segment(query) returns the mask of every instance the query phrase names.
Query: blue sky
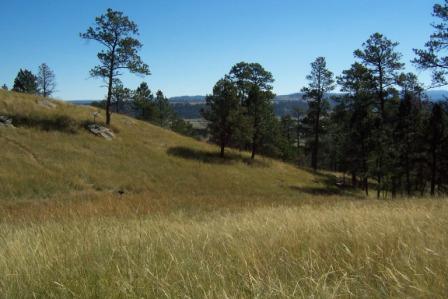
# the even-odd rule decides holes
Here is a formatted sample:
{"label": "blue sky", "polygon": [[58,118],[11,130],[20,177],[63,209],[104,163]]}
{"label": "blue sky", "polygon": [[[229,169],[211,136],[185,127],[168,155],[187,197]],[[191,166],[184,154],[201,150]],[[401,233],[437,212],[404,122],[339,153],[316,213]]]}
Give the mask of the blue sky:
{"label": "blue sky", "polygon": [[[232,65],[241,61],[258,62],[273,73],[275,79],[274,90],[278,95],[296,92],[306,83],[305,77],[309,70],[309,64],[318,56],[325,56],[330,69],[337,75],[354,61],[353,53],[373,32],[381,32],[391,39],[401,43],[398,48],[409,71],[416,71],[409,61],[414,57],[412,48],[422,48],[432,31],[430,24],[435,21],[431,14],[434,0],[323,0],[319,1],[291,0],[174,0],[86,1],[32,0],[26,1],[0,0],[2,12],[0,19],[0,84],[6,83],[10,88],[19,68],[26,68],[36,72],[39,64],[45,61],[55,72],[58,85],[56,97],[68,100],[104,98],[105,89],[101,80],[89,78],[89,71],[97,62],[96,56],[99,46],[93,42],[85,42],[78,35],[92,25],[95,17],[101,14],[109,7],[122,11],[139,25],[141,41],[144,45],[140,55],[150,67],[152,75],[144,78],[133,75],[124,76],[123,81],[129,88],[134,88],[144,79],[153,90],[160,89],[170,96],[207,94],[211,91],[214,83],[230,70]],[[429,83],[429,74],[417,71],[423,82]]]}

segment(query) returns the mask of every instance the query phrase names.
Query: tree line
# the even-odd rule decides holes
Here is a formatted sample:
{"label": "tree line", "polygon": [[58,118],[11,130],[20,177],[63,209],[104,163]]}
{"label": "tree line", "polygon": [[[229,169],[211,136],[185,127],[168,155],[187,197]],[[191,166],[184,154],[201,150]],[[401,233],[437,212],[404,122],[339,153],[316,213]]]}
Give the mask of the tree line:
{"label": "tree line", "polygon": [[[318,57],[311,64],[311,70],[307,78],[308,84],[302,89],[309,108],[305,111],[298,107],[294,114],[276,118],[273,111],[273,76],[259,64],[242,62],[237,64],[214,86],[212,94],[206,97],[206,107],[202,113],[208,124],[211,140],[220,146],[220,155],[224,158],[226,146],[250,151],[252,159],[259,153],[310,167],[315,170],[322,169],[337,171],[350,175],[352,187],[361,188],[368,194],[371,186],[375,186],[377,198],[401,195],[413,196],[428,193],[435,195],[447,192],[448,176],[448,101],[432,102],[424,96],[425,87],[418,80],[417,74],[403,72],[404,64],[401,60],[402,56],[395,48],[399,45],[378,32],[370,36],[360,49],[354,51],[355,62],[337,77],[327,67],[325,57]],[[412,62],[420,69],[432,71],[433,77],[432,87],[448,85],[448,57],[442,55],[448,41],[448,0],[444,4],[435,4],[433,14],[441,22],[433,25],[435,31],[423,50],[415,49],[416,58]],[[341,94],[333,98],[334,106],[330,107],[328,94],[339,86]]]}

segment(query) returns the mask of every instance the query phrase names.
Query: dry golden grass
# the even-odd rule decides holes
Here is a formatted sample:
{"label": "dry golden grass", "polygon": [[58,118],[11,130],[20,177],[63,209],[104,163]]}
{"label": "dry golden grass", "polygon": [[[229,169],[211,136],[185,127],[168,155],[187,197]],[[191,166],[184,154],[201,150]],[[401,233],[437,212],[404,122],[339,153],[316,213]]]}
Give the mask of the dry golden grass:
{"label": "dry golden grass", "polygon": [[113,115],[112,122],[114,130],[118,132],[117,139],[111,142],[94,136],[83,129],[81,124],[92,119],[91,113],[96,110],[90,107],[78,107],[55,101],[57,109],[48,109],[38,104],[39,98],[16,93],[0,91],[0,114],[20,115],[24,118],[56,119],[62,115],[74,120],[80,126],[74,134],[53,129],[46,131],[38,128],[22,127],[15,129],[0,129],[0,143],[2,147],[2,157],[0,161],[0,199],[6,200],[43,199],[63,197],[68,198],[71,194],[86,193],[113,193],[120,189],[129,194],[148,193],[161,197],[184,196],[201,196],[227,198],[235,194],[246,197],[259,198],[286,196],[296,198],[300,187],[324,187],[319,178],[308,172],[286,164],[262,158],[254,166],[243,162],[247,157],[246,153],[228,152],[233,157],[223,162],[216,156],[217,147],[184,137],[164,129],[120,115]]}
{"label": "dry golden grass", "polygon": [[[0,114],[20,115],[23,122],[17,129],[0,129],[0,297],[10,298],[309,298],[445,298],[448,293],[448,200],[414,199],[390,201],[380,201],[359,197],[355,191],[350,197],[334,187],[332,174],[316,174],[268,159],[249,165],[245,153],[227,152],[232,158],[222,162],[214,154],[217,148],[123,116],[113,115],[114,130],[118,131],[116,140],[109,142],[91,135],[83,129],[82,124],[90,119],[93,108],[77,107],[58,102],[55,110],[38,105],[39,98],[0,91]],[[71,130],[60,130],[50,125],[62,116],[68,118]],[[26,119],[38,120],[47,126],[29,127],[37,123]],[[125,195],[119,196],[116,190],[125,190]]]}
{"label": "dry golden grass", "polygon": [[45,298],[174,298],[178,297],[195,298],[285,298],[289,297],[318,298],[352,297],[375,298],[444,298],[448,292],[447,274],[448,268],[448,206],[445,200],[414,200],[390,202],[369,200],[356,202],[339,199],[336,204],[267,207],[213,212],[187,213],[181,210],[166,214],[129,215],[125,218],[99,216],[90,218],[75,216],[55,221],[16,223],[4,222],[0,226],[0,292],[6,298],[40,297]]}

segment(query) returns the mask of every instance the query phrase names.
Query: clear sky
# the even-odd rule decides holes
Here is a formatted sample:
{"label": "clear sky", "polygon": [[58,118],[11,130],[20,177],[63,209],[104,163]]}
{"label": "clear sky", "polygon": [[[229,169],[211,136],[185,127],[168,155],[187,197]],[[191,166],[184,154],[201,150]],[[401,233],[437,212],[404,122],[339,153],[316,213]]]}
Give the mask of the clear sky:
{"label": "clear sky", "polygon": [[[432,30],[430,24],[435,21],[431,14],[435,0],[210,0],[131,0],[127,1],[79,0],[30,0],[26,1],[0,0],[1,13],[0,20],[0,84],[6,83],[10,88],[19,68],[26,68],[36,72],[39,64],[45,61],[55,72],[58,85],[56,97],[68,100],[85,99],[100,99],[104,97],[105,89],[101,80],[89,78],[89,71],[97,62],[96,54],[100,47],[94,42],[86,42],[79,37],[79,33],[84,31],[94,22],[94,18],[109,8],[122,11],[138,24],[143,45],[141,57],[150,67],[152,75],[144,78],[126,74],[123,81],[127,87],[134,88],[144,79],[153,90],[161,89],[168,96],[209,94],[215,82],[228,72],[232,65],[241,61],[258,62],[273,73],[275,79],[274,90],[278,95],[296,92],[305,84],[310,62],[317,56],[325,56],[330,69],[336,74],[349,67],[353,61],[353,53],[373,32],[381,32],[389,38],[400,43],[399,48],[409,71],[416,71],[409,61],[414,57],[412,48],[422,48]],[[425,73],[418,73],[423,81],[429,83],[429,76]]]}

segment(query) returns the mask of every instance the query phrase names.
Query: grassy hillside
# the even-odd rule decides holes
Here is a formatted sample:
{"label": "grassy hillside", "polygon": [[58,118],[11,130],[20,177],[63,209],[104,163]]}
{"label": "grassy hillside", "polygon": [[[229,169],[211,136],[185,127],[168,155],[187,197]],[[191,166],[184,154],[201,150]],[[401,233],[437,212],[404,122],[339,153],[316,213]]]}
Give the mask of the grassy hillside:
{"label": "grassy hillside", "polygon": [[93,108],[72,106],[62,102],[46,103],[41,98],[0,91],[0,115],[12,116],[18,128],[0,128],[0,298],[337,298],[445,298],[448,291],[448,203],[446,199],[408,199],[381,201],[360,197],[358,193],[337,189],[332,174],[317,174],[269,159],[260,159],[254,164],[248,163],[247,154],[229,151],[229,158],[223,161],[216,157],[217,148],[121,115],[113,115],[113,128],[117,134],[116,140],[108,141],[88,133],[83,127],[92,119]]}
{"label": "grassy hillside", "polygon": [[156,196],[202,196],[224,198],[234,195],[252,198],[284,196],[296,198],[302,187],[323,187],[315,176],[306,171],[300,170],[292,166],[266,159],[261,159],[253,165],[248,164],[246,155],[233,152],[228,154],[232,158],[222,161],[215,156],[217,150],[214,146],[195,141],[141,121],[118,115],[113,115],[113,128],[117,133],[117,138],[111,142],[95,136],[83,129],[83,123],[92,121],[95,108],[74,106],[61,102],[54,102],[57,108],[51,109],[40,104],[41,98],[1,91],[0,96],[0,115],[10,115],[20,120],[21,124],[15,129],[1,129],[2,158],[0,162],[0,199],[40,199],[81,193],[114,193],[120,188],[129,194],[146,193]]}

